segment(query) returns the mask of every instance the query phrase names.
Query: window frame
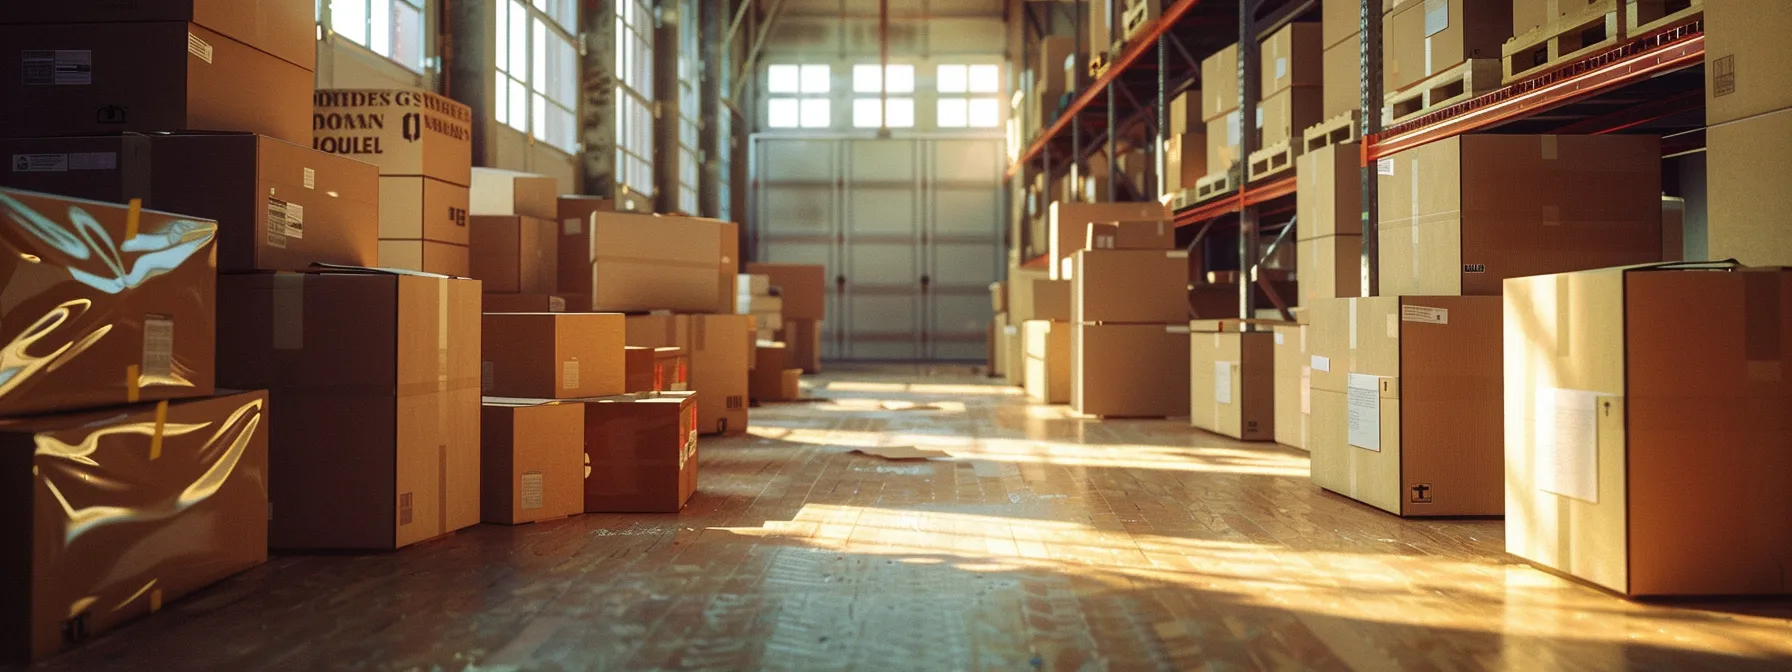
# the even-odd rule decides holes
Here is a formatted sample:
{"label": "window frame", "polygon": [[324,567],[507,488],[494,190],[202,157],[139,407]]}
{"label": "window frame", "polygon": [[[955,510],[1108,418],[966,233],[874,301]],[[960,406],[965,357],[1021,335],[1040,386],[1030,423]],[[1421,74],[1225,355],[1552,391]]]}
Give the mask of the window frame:
{"label": "window frame", "polygon": [[[493,28],[495,58],[492,67],[494,87],[492,114],[494,120],[540,143],[573,156],[582,150],[577,114],[580,62],[575,33],[542,7],[555,0],[498,0]],[[512,22],[520,18],[523,22],[521,31],[512,29]],[[520,48],[511,42],[519,35],[524,40]],[[519,56],[524,62],[519,69],[514,61]],[[561,47],[550,54],[549,47]]]}
{"label": "window frame", "polygon": [[[417,76],[430,76],[435,69],[431,25],[439,0],[316,0],[314,4],[314,22],[330,36],[339,36],[346,41]],[[417,59],[415,63],[407,63],[399,58],[395,45],[399,44],[399,26],[392,22],[391,9],[394,4],[416,9],[416,43]],[[356,39],[355,34],[338,30],[335,3],[360,6],[363,19],[363,39]],[[383,49],[378,45],[375,28],[380,16],[373,10],[376,2],[385,4],[386,10]]]}

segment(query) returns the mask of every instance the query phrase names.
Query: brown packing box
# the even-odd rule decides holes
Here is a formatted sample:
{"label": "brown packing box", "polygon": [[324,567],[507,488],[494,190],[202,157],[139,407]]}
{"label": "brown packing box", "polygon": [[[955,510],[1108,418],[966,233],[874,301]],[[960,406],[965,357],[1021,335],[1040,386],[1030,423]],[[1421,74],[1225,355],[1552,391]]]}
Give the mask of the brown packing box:
{"label": "brown packing box", "polygon": [[1236,109],[1229,113],[1207,121],[1206,132],[1207,149],[1205,162],[1209,173],[1218,173],[1231,167],[1241,161],[1242,117]]}
{"label": "brown packing box", "polygon": [[1362,231],[1360,147],[1358,143],[1333,144],[1297,157],[1296,228],[1297,241],[1335,235],[1360,235]]}
{"label": "brown packing box", "polygon": [[1324,74],[1323,81],[1323,95],[1320,114],[1322,121],[1362,108],[1361,95],[1360,69],[1361,48],[1358,34],[1352,33],[1349,38],[1324,50],[1322,57]]}
{"label": "brown packing box", "polygon": [[1497,295],[1505,278],[1657,261],[1660,255],[1660,140],[1654,136],[1608,135],[1593,136],[1469,135],[1443,139],[1381,160],[1377,170],[1380,182],[1380,289],[1383,295]]}
{"label": "brown packing box", "polygon": [[1316,485],[1401,516],[1501,515],[1503,511],[1502,300],[1499,296],[1389,297],[1320,301],[1312,307],[1310,429],[1308,450],[1312,453],[1312,479]]}
{"label": "brown packing box", "polygon": [[782,316],[787,319],[822,320],[826,315],[827,280],[825,266],[809,264],[788,264],[752,262],[746,264],[746,273],[769,276],[771,286],[779,288],[783,304],[781,311]]}
{"label": "brown packing box", "polygon": [[0,79],[0,132],[12,138],[130,132],[162,132],[195,130],[261,133],[292,143],[310,143],[310,97],[314,87],[312,71],[253,48],[195,24],[181,22],[0,25],[0,72],[23,74]]}
{"label": "brown packing box", "polygon": [[1177,325],[1155,324],[1129,325],[1072,325],[1072,410],[1080,414],[1107,417],[1181,417],[1189,411],[1189,330],[1185,323]]}
{"label": "brown packing box", "polygon": [[617,396],[585,400],[585,432],[586,474],[584,488],[584,511],[589,512],[612,512],[675,513],[681,510],[696,490],[698,474],[698,392],[667,392]]}
{"label": "brown packing box", "polygon": [[1274,327],[1275,405],[1275,441],[1283,445],[1305,450],[1309,431],[1311,380],[1310,357],[1307,347],[1308,324],[1278,325]]}
{"label": "brown packing box", "polygon": [[342,89],[316,91],[313,97],[312,147],[320,151],[348,156],[377,166],[382,176],[428,177],[466,189],[471,185],[472,109],[459,102],[431,92],[412,89]]}
{"label": "brown packing box", "polygon": [[745,433],[748,424],[749,364],[753,357],[752,347],[753,317],[738,315],[632,315],[627,318],[627,344],[639,346],[684,348],[690,357],[689,380],[691,389],[698,393],[698,429],[705,434],[717,433],[735,435]]}
{"label": "brown packing box", "polygon": [[499,397],[565,399],[624,394],[626,366],[623,357],[625,334],[624,316],[612,313],[485,313],[482,322],[482,395]]}
{"label": "brown packing box", "polygon": [[787,344],[789,359],[785,365],[789,368],[799,369],[806,374],[816,374],[821,372],[822,335],[820,322],[814,320],[792,319],[785,321],[784,327],[779,333],[779,338]]}
{"label": "brown packing box", "polygon": [[[1203,105],[1202,121],[1209,122],[1239,108],[1238,47],[1236,43],[1216,51],[1201,62],[1201,74]],[[1212,131],[1210,124],[1209,133],[1211,141]]]}
{"label": "brown packing box", "polygon": [[[1792,79],[1792,60],[1784,57],[1786,35],[1792,35],[1792,3],[1763,0],[1718,0],[1704,3],[1704,26],[1706,62],[1706,124],[1710,126],[1792,107],[1792,88],[1785,84]],[[1789,122],[1777,121],[1782,129]]]}
{"label": "brown packing box", "polygon": [[1384,19],[1384,67],[1387,74],[1387,92],[1398,91],[1471,59],[1496,59],[1501,57],[1501,45],[1513,36],[1511,7],[1507,3],[1482,0],[1427,0],[1404,3]]}
{"label": "brown packing box", "polygon": [[44,417],[0,420],[0,473],[6,476],[7,507],[0,510],[0,544],[9,550],[0,563],[8,582],[0,612],[0,626],[7,634],[0,661],[22,664],[71,648],[204,587],[266,561],[269,481],[267,394],[257,391]]}
{"label": "brown packing box", "polygon": [[469,244],[469,192],[467,188],[427,177],[383,177],[379,177],[379,237],[383,240],[412,241],[428,240],[464,247]]}
{"label": "brown packing box", "polygon": [[735,312],[739,269],[737,257],[738,227],[733,223],[699,218],[629,214],[597,211],[584,220],[570,219],[562,221],[558,246],[558,291],[591,296],[591,310],[623,312],[671,311],[728,314]]}
{"label": "brown packing box", "polygon": [[0,141],[0,151],[13,162],[13,171],[0,174],[6,185],[110,202],[142,199],[144,207],[217,220],[219,227],[218,263],[220,271],[301,270],[316,262],[357,266],[378,264],[379,179],[374,166],[260,135],[228,133],[208,134],[17,139]]}
{"label": "brown packing box", "polygon": [[689,359],[682,347],[660,347],[626,346],[625,351],[625,393],[679,391],[688,391]]}
{"label": "brown packing box", "polygon": [[1024,374],[1024,388],[1029,398],[1045,404],[1066,404],[1070,402],[1071,339],[1072,325],[1061,321],[1033,320],[1022,324],[1023,356],[1026,369]]}
{"label": "brown packing box", "polygon": [[1087,246],[1087,227],[1089,223],[1124,221],[1156,221],[1169,219],[1171,214],[1165,205],[1154,202],[1093,203],[1075,203],[1053,202],[1050,207],[1048,218],[1048,254],[1051,261],[1048,277],[1055,280],[1072,279],[1067,273],[1071,255]]}
{"label": "brown packing box", "polygon": [[[7,378],[0,386],[0,416],[115,405],[142,401],[210,395],[214,391],[215,281],[215,223],[147,210],[139,212],[136,237],[127,236],[130,218],[127,207],[0,188],[0,278],[5,278],[0,314],[0,342],[8,343]],[[93,258],[101,250],[115,267]],[[138,269],[142,276],[126,275],[121,269]]]}
{"label": "brown packing box", "polygon": [[63,2],[11,2],[0,8],[0,24],[148,23],[191,22],[309,71],[316,70],[315,0],[130,0],[71,0]]}
{"label": "brown packing box", "polygon": [[281,549],[393,550],[479,523],[480,287],[478,281],[385,273],[327,272],[219,276],[219,340],[233,345],[218,351],[219,382],[225,387],[270,389],[272,518],[269,522],[269,547]]}
{"label": "brown packing box", "polygon": [[1191,330],[1189,342],[1190,355],[1189,384],[1191,426],[1233,438],[1248,441],[1274,441],[1276,416],[1275,333],[1267,331],[1239,332],[1235,327],[1221,331]]}
{"label": "brown packing box", "polygon": [[1193,189],[1198,181],[1207,174],[1205,126],[1197,126],[1197,130],[1186,133],[1173,134],[1164,144],[1166,168],[1163,192],[1167,194],[1174,194],[1186,189]]}
{"label": "brown packing box", "polygon": [[1094,223],[1088,225],[1087,239],[1081,249],[1160,250],[1175,250],[1175,224],[1168,220],[1129,221]]}
{"label": "brown packing box", "polygon": [[1037,85],[1043,91],[1060,94],[1070,88],[1065,65],[1068,58],[1076,49],[1076,37],[1066,35],[1056,35],[1041,38],[1035,47],[1038,58],[1036,67]]}
{"label": "brown packing box", "polygon": [[1036,305],[1034,294],[1037,282],[1047,280],[1047,273],[1041,269],[1031,269],[1010,267],[1008,281],[1009,297],[1007,314],[1011,317],[1005,324],[1015,324],[1034,319],[1050,319],[1037,317],[1032,312]]}
{"label": "brown packing box", "polygon": [[1788,230],[1785,213],[1792,212],[1792,189],[1787,189],[1786,176],[1792,174],[1792,110],[1782,110],[1762,116],[1713,126],[1707,130],[1707,220],[1709,257],[1715,259],[1733,258],[1750,265],[1792,264],[1792,231]]}
{"label": "brown packing box", "polygon": [[1320,86],[1298,85],[1283,90],[1260,101],[1257,123],[1259,128],[1261,148],[1269,148],[1280,143],[1289,142],[1296,144],[1304,142],[1303,134],[1305,129],[1322,121],[1323,91]]}
{"label": "brown packing box", "polygon": [[[755,352],[756,365],[750,373],[749,395],[752,400],[764,402],[792,401],[796,397],[788,393],[785,382],[787,369],[786,364],[789,358],[786,343],[762,342],[756,345]],[[799,376],[802,371],[796,370]]]}
{"label": "brown packing box", "polygon": [[[1361,0],[1322,0],[1322,46],[1328,49],[1361,32]],[[1384,13],[1392,10],[1397,3],[1388,0],[1384,0],[1383,5]]]}
{"label": "brown packing box", "polygon": [[548,176],[492,168],[474,167],[470,174],[470,211],[472,215],[524,216],[557,221],[560,206],[559,199],[560,188],[556,179]]}
{"label": "brown packing box", "polygon": [[520,216],[473,216],[469,232],[469,274],[482,281],[487,291],[501,293],[552,293],[557,285],[558,227],[552,221]]}
{"label": "brown packing box", "polygon": [[584,475],[585,411],[583,403],[556,403],[530,399],[493,398],[484,398],[480,414],[481,486],[481,522],[515,525],[576,515],[584,511]]}
{"label": "brown packing box", "polygon": [[1792,271],[1782,268],[1729,269],[1727,264],[1701,264],[1669,269],[1612,269],[1508,280],[1506,290],[1505,374],[1507,552],[1629,596],[1785,594],[1792,585],[1792,438],[1785,419],[1792,416],[1792,385],[1785,376],[1792,347]]}
{"label": "brown packing box", "polygon": [[1361,295],[1361,273],[1362,235],[1339,235],[1303,240],[1297,243],[1297,273],[1299,292],[1298,305],[1308,306],[1323,299],[1356,297]]}
{"label": "brown packing box", "polygon": [[1266,99],[1292,86],[1318,87],[1323,83],[1322,52],[1324,48],[1321,24],[1316,22],[1297,22],[1288,24],[1260,43],[1259,51],[1261,67],[1259,96]]}
{"label": "brown packing box", "polygon": [[457,277],[466,277],[470,275],[468,250],[467,246],[420,240],[380,240],[379,245],[379,258],[381,266],[387,268],[407,270]]}
{"label": "brown packing box", "polygon": [[625,393],[651,392],[656,390],[657,379],[655,367],[656,357],[656,348],[643,346],[626,346],[624,352],[625,369],[624,384]]}
{"label": "brown packing box", "polygon": [[1080,323],[1149,323],[1166,324],[1185,323],[1188,319],[1187,287],[1188,269],[1188,253],[1181,250],[1083,250],[1073,257],[1076,268],[1072,297],[1072,321]]}
{"label": "brown packing box", "polygon": [[1029,320],[1070,321],[1073,313],[1071,307],[1072,281],[1064,280],[1033,280],[1032,309]]}
{"label": "brown packing box", "polygon": [[1200,134],[1203,130],[1203,112],[1201,106],[1204,102],[1199,88],[1185,91],[1172,99],[1170,109],[1170,130],[1168,135],[1172,137],[1182,134]]}
{"label": "brown packing box", "polygon": [[582,309],[588,302],[584,297],[573,295],[549,294],[514,294],[486,293],[483,297],[483,313],[556,313],[569,312],[586,312]]}

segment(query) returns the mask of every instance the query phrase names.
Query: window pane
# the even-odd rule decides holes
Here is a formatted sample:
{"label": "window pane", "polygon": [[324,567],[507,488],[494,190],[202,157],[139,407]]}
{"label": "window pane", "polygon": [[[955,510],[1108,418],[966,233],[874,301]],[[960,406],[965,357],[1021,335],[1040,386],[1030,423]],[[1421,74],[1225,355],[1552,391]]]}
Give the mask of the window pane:
{"label": "window pane", "polygon": [[768,68],[767,81],[767,91],[774,93],[796,93],[800,91],[800,68],[795,65],[773,65]]}
{"label": "window pane", "polygon": [[969,126],[983,128],[992,128],[997,126],[1000,121],[998,102],[996,98],[977,98],[971,100],[969,104]]}
{"label": "window pane", "polygon": [[891,128],[912,128],[915,124],[914,100],[910,98],[890,98],[887,102],[887,126]]}
{"label": "window pane", "polygon": [[527,132],[528,128],[528,100],[529,96],[525,84],[513,78],[510,82],[509,100],[510,104],[509,122],[512,127]]}
{"label": "window pane", "polygon": [[854,100],[853,109],[853,127],[858,128],[879,128],[882,122],[881,117],[881,100],[874,98],[859,98]]}
{"label": "window pane", "polygon": [[504,73],[496,73],[494,111],[496,120],[501,123],[508,123],[509,117],[509,111],[507,99],[508,89],[508,79]]}
{"label": "window pane", "polygon": [[832,125],[830,100],[825,98],[811,98],[801,100],[801,114],[802,128],[826,128]]}
{"label": "window pane", "polygon": [[367,45],[367,9],[366,0],[331,0],[331,30],[358,44]]}
{"label": "window pane", "polygon": [[968,88],[968,74],[967,67],[963,65],[940,65],[937,71],[937,89],[943,93],[965,93]]}
{"label": "window pane", "polygon": [[944,128],[962,128],[968,125],[968,115],[967,100],[958,98],[950,98],[938,100],[938,111],[937,126]]}
{"label": "window pane", "polygon": [[831,85],[830,78],[830,67],[826,65],[802,65],[801,70],[801,88],[803,93],[813,94],[828,93]]}
{"label": "window pane", "polygon": [[533,0],[534,6],[541,10],[560,27],[569,32],[576,32],[577,28],[576,21],[576,6],[574,0]]}
{"label": "window pane", "polygon": [[383,56],[388,56],[391,52],[391,13],[390,0],[370,0],[369,19],[370,23],[367,47]]}
{"label": "window pane", "polygon": [[891,93],[912,93],[914,89],[915,72],[913,65],[888,65],[887,70],[887,91]]}
{"label": "window pane", "polygon": [[854,65],[853,74],[853,91],[857,93],[879,93],[882,85],[880,69],[878,65],[862,65]]}
{"label": "window pane", "polygon": [[496,13],[496,31],[495,68],[501,72],[508,72],[510,68],[508,62],[509,46],[508,13],[501,8]]}
{"label": "window pane", "polygon": [[529,83],[534,91],[539,92],[544,91],[549,79],[548,75],[547,40],[547,26],[540,18],[532,17],[530,21],[532,31],[532,53]]}
{"label": "window pane", "polygon": [[506,71],[516,77],[523,78],[528,77],[528,67],[527,29],[529,21],[526,7],[516,0],[511,0],[508,4],[511,13],[508,20],[509,66]]}
{"label": "window pane", "polygon": [[421,9],[404,1],[395,1],[392,5],[392,51],[388,56],[413,71],[422,72],[423,66],[425,39]]}
{"label": "window pane", "polygon": [[999,67],[995,65],[974,65],[969,68],[969,88],[971,92],[982,93],[995,93],[999,91]]}
{"label": "window pane", "polygon": [[774,98],[769,101],[768,112],[768,125],[773,128],[795,128],[799,126],[800,114],[798,100],[791,98]]}

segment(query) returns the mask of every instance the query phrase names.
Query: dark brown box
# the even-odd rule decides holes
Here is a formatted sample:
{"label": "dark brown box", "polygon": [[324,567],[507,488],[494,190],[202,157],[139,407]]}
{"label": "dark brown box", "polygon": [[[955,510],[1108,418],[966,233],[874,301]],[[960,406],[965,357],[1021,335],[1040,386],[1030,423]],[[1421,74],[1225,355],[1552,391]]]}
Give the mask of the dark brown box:
{"label": "dark brown box", "polygon": [[469,269],[471,276],[484,282],[486,291],[496,293],[553,293],[557,284],[557,230],[553,222],[524,216],[473,216],[469,236]]}
{"label": "dark brown box", "polygon": [[317,43],[315,28],[317,22],[315,0],[60,0],[56,2],[10,2],[0,7],[0,24],[135,23],[192,22],[308,70],[315,70]]}
{"label": "dark brown box", "polygon": [[482,522],[514,525],[581,514],[584,509],[584,453],[585,409],[582,403],[558,403],[544,400],[485,398],[481,410],[481,516]]}
{"label": "dark brown box", "polygon": [[584,400],[587,470],[584,493],[585,512],[652,512],[675,513],[681,510],[695,491],[698,473],[697,392],[665,392],[617,396]]}
{"label": "dark brown box", "polygon": [[820,320],[825,318],[826,310],[827,281],[825,268],[820,265],[798,264],[747,263],[745,273],[769,276],[771,285],[780,288],[780,296],[783,301],[782,315],[785,319]]}

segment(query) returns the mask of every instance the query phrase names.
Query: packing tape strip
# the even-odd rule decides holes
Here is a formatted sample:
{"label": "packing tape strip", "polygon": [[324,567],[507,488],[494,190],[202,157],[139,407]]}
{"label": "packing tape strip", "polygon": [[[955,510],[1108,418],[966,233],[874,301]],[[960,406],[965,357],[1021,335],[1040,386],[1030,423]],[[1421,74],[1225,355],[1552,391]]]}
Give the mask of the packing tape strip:
{"label": "packing tape strip", "polygon": [[132,198],[129,202],[127,212],[125,234],[123,240],[128,241],[136,237],[139,231],[140,225],[142,206],[142,200],[139,198]]}
{"label": "packing tape strip", "polygon": [[141,365],[127,365],[125,373],[126,400],[130,403],[137,403],[140,399],[140,390],[139,383],[141,372]]}
{"label": "packing tape strip", "polygon": [[149,458],[152,462],[161,456],[164,433],[168,411],[168,402],[164,400],[157,403],[154,414],[155,422],[149,450]]}

